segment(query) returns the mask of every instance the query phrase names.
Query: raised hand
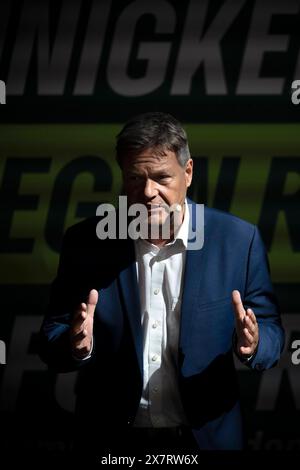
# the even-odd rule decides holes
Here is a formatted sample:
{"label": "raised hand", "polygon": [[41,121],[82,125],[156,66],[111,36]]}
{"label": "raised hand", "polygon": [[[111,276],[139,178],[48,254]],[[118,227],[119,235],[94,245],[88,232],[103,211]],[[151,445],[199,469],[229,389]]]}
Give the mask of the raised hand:
{"label": "raised hand", "polygon": [[237,289],[232,292],[232,300],[234,308],[235,314],[235,321],[237,337],[237,353],[241,356],[251,356],[255,351],[257,347],[259,339],[259,330],[257,321],[254,313],[251,308],[245,310],[241,300],[240,292]]}
{"label": "raised hand", "polygon": [[98,291],[94,289],[90,291],[90,292],[86,303],[81,303],[74,316],[72,320],[70,332],[71,346],[73,355],[78,359],[82,359],[88,356],[91,350],[92,345],[93,331],[94,313],[96,305],[98,301]]}

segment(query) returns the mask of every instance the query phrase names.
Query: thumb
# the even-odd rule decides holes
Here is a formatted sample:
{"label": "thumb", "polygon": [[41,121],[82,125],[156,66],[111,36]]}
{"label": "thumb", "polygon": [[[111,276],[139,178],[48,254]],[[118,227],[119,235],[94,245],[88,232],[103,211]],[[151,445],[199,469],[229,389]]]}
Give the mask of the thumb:
{"label": "thumb", "polygon": [[98,301],[98,291],[94,289],[92,289],[89,293],[87,301],[87,311],[88,315],[91,314],[93,315],[94,313],[95,307]]}
{"label": "thumb", "polygon": [[236,322],[244,322],[245,312],[241,298],[240,292],[237,290],[233,290],[232,293],[232,304],[233,302],[235,316]]}

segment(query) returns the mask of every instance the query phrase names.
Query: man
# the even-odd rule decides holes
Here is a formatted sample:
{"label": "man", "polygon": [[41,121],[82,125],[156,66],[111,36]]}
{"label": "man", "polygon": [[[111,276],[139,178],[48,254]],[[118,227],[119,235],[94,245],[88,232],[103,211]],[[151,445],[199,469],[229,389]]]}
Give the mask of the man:
{"label": "man", "polygon": [[[79,370],[76,412],[80,423],[74,433],[84,437],[84,448],[93,441],[91,448],[98,452],[113,445],[154,445],[161,448],[240,449],[244,446],[236,372],[234,367],[233,352],[251,369],[264,370],[275,365],[283,348],[284,335],[270,279],[266,253],[256,227],[238,218],[214,209],[204,208],[204,227],[197,220],[196,204],[185,197],[192,180],[193,161],[190,157],[186,134],[177,120],[170,115],[158,112],[141,115],[128,122],[117,137],[117,158],[122,171],[124,191],[128,198],[128,205],[139,203],[146,207],[147,226],[163,228],[169,220],[171,229],[166,239],[159,229],[155,238],[149,229],[148,239],[99,239],[96,234],[99,217],[86,220],[70,228],[65,234],[57,277],[53,284],[49,308],[41,329],[41,357],[56,371]],[[204,233],[203,248],[190,249],[189,231]],[[174,212],[180,217],[175,225]]]}

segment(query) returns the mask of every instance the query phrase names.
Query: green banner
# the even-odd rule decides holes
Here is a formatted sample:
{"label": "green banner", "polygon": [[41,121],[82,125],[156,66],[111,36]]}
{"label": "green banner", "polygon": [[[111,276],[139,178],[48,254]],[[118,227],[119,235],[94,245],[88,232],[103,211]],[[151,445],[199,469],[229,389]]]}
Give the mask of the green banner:
{"label": "green banner", "polygon": [[[105,201],[117,204],[122,185],[121,173],[114,157],[115,137],[122,125],[99,124],[98,125],[2,125],[0,131],[1,164],[0,169],[1,180],[0,195],[1,210],[0,257],[1,269],[0,282],[7,284],[48,284],[55,275],[62,236],[67,227],[84,218],[95,214],[97,205]],[[273,282],[278,283],[300,283],[299,221],[300,125],[223,125],[215,124],[207,125],[185,124],[194,161],[194,179],[189,194],[195,201],[230,212],[259,226],[269,254]]]}

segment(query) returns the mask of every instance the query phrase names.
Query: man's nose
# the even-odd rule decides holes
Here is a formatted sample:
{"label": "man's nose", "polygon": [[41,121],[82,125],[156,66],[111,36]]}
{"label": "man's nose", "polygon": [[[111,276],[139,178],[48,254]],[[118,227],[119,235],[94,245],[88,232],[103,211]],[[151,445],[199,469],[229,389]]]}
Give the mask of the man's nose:
{"label": "man's nose", "polygon": [[148,178],[145,183],[144,191],[144,195],[148,198],[152,198],[158,194],[157,183],[154,181]]}

